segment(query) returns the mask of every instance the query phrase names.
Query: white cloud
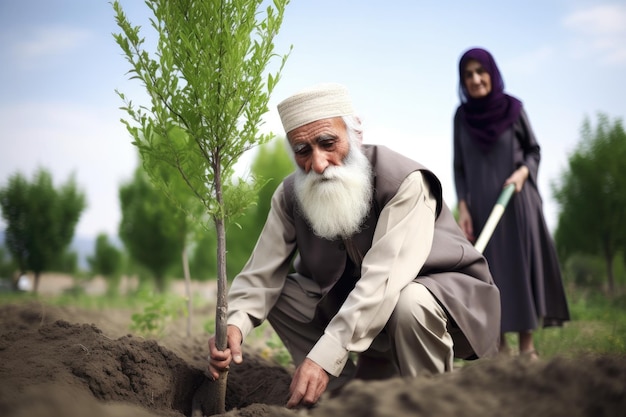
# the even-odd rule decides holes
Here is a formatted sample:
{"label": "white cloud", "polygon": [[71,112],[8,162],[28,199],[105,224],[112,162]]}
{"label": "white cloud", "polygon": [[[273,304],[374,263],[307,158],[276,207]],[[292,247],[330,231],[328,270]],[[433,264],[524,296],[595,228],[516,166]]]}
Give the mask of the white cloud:
{"label": "white cloud", "polygon": [[565,26],[573,28],[592,35],[607,34],[613,34],[619,32],[624,32],[626,21],[626,7],[618,4],[606,4],[602,5],[597,5],[587,9],[581,9],[570,14],[564,20]]}
{"label": "white cloud", "polygon": [[562,22],[565,27],[572,30],[577,36],[574,42],[574,48],[578,56],[582,58],[599,55],[602,63],[609,64],[626,64],[626,4],[610,4],[596,5],[589,8],[579,9],[566,16]]}
{"label": "white cloud", "polygon": [[31,66],[46,58],[63,56],[85,45],[91,36],[90,32],[86,30],[66,27],[43,27],[22,35],[22,39],[15,43],[13,49],[14,57],[18,63],[24,66]]}

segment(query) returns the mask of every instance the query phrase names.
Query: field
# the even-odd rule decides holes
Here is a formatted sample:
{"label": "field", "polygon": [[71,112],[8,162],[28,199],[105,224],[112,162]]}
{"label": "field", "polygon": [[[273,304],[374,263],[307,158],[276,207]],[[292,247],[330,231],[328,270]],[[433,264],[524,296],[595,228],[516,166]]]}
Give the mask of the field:
{"label": "field", "polygon": [[[205,394],[211,382],[205,377],[208,332],[212,331],[214,311],[209,288],[195,288],[191,322],[184,312],[184,301],[178,289],[163,297],[140,291],[130,297],[111,297],[72,292],[34,296],[0,294],[0,415],[7,417],[37,416],[144,417],[174,417],[191,416],[194,399],[206,405],[214,401]],[[231,367],[228,380],[227,415],[233,417],[306,416],[396,416],[455,416],[623,416],[626,404],[626,299],[622,296],[609,300],[599,294],[570,290],[569,297],[573,320],[561,329],[547,329],[537,332],[537,345],[542,357],[536,363],[516,356],[457,363],[458,369],[449,374],[434,376],[425,374],[411,379],[394,379],[383,381],[354,381],[334,396],[326,395],[317,407],[306,410],[288,410],[283,407],[287,397],[292,366],[284,349],[269,326],[263,326],[247,341],[243,364]]]}

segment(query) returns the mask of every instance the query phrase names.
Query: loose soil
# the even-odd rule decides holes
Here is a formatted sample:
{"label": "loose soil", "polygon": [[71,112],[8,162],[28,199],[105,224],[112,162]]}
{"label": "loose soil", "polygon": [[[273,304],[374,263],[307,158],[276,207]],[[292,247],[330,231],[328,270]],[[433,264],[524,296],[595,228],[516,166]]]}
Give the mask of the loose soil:
{"label": "loose soil", "polygon": [[[98,311],[57,307],[31,302],[0,305],[0,415],[4,417],[176,417],[191,416],[194,394],[201,396],[212,383],[206,377],[206,336],[187,337],[175,333],[159,341],[145,339],[129,333],[130,312],[121,311]],[[353,381],[332,397],[326,394],[315,408],[303,410],[289,410],[283,407],[288,396],[290,370],[265,360],[258,351],[246,352],[243,364],[231,367],[228,377],[226,417],[279,417],[312,416],[387,417],[430,416],[445,417],[494,416],[616,417],[626,415],[626,357],[619,355],[584,355],[574,358],[555,358],[533,362],[520,358],[502,358],[469,362],[450,374],[378,381]],[[205,404],[214,400],[203,396]]]}

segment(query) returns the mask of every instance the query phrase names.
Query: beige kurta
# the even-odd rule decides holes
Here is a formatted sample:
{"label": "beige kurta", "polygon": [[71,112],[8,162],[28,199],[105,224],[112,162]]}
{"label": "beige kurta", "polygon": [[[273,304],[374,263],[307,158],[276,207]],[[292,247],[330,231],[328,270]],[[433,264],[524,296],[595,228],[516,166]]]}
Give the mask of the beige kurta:
{"label": "beige kurta", "polygon": [[[345,286],[352,280],[355,286],[347,295],[347,299],[337,302],[338,313],[331,312],[323,334],[307,355],[334,376],[344,367],[350,351],[364,352],[389,320],[402,289],[413,280],[422,284],[432,293],[451,318],[448,328],[454,339],[456,357],[487,356],[496,353],[499,330],[499,296],[484,259],[465,238],[442,199],[440,185],[435,176],[419,164],[382,146],[365,145],[364,150],[374,169],[375,192],[372,209],[364,224],[364,230],[351,238],[348,244],[315,238],[294,203],[292,178],[288,178],[276,189],[266,224],[248,263],[233,282],[229,294],[229,323],[238,326],[245,337],[254,327],[264,321],[280,295],[295,253],[300,252],[294,263],[295,271],[320,286],[322,294]],[[358,278],[343,277],[348,252],[357,269]],[[355,260],[354,251],[364,254],[364,258]]]}

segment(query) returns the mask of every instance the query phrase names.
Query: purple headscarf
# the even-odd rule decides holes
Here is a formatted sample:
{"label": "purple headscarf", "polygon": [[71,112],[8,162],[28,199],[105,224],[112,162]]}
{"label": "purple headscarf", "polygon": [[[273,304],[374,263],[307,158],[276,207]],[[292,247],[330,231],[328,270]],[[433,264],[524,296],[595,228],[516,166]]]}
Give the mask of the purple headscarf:
{"label": "purple headscarf", "polygon": [[[494,59],[488,51],[480,48],[473,48],[464,53],[459,62],[459,95],[462,103],[460,108],[461,116],[471,135],[483,151],[488,151],[502,133],[518,119],[522,106],[521,100],[504,93],[504,82]],[[464,69],[469,60],[477,60],[489,74],[491,79],[492,90],[485,98],[475,99],[470,96],[464,83]]]}

